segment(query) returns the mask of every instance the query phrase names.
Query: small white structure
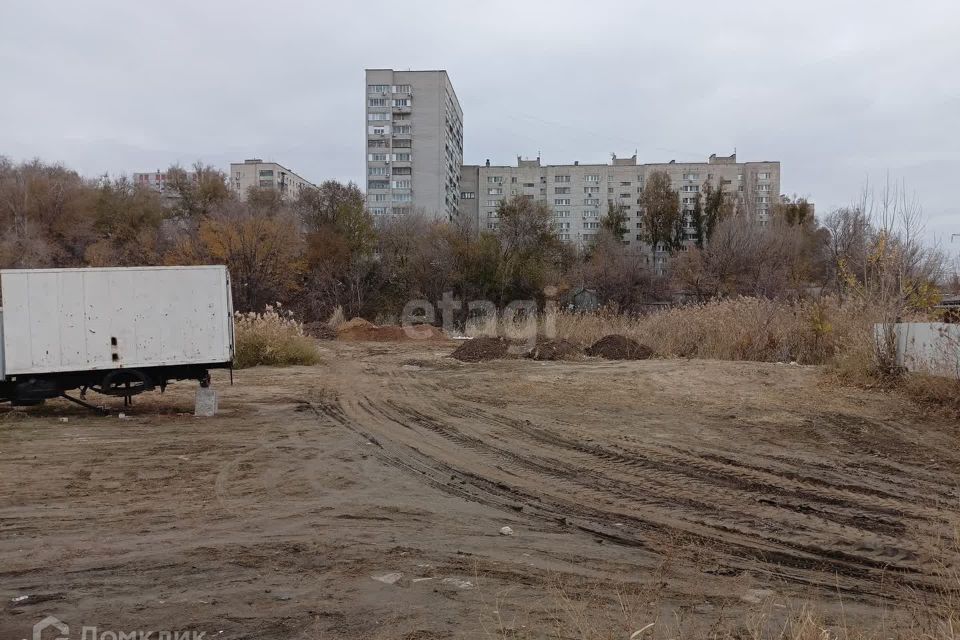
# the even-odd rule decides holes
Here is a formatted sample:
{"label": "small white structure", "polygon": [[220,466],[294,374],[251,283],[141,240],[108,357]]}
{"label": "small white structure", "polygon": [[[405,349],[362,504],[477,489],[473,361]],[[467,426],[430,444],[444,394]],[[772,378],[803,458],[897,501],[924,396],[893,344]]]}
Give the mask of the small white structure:
{"label": "small white structure", "polygon": [[884,340],[885,330],[892,329],[896,347],[896,364],[910,371],[960,379],[960,325],[943,323],[896,323],[891,325],[877,324],[874,329],[879,344]]}

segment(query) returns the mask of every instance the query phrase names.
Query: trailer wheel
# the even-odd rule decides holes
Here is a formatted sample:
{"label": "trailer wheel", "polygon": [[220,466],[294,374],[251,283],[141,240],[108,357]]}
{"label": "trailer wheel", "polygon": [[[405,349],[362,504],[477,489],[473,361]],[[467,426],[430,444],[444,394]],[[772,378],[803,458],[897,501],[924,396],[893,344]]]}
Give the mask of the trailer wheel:
{"label": "trailer wheel", "polygon": [[135,395],[154,389],[154,384],[150,376],[140,370],[132,369],[120,369],[109,372],[103,379],[99,387],[94,389],[100,393],[106,395],[123,397],[127,399]]}

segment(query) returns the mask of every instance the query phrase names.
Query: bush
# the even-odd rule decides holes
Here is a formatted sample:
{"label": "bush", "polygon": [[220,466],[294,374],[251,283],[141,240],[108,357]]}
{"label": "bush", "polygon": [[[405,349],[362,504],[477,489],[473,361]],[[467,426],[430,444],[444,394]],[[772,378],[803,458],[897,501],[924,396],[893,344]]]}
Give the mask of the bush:
{"label": "bush", "polygon": [[261,365],[279,366],[290,365],[316,365],[320,360],[315,341],[304,333],[303,325],[292,317],[289,312],[281,312],[268,305],[263,313],[235,313],[235,352],[234,367],[245,368]]}

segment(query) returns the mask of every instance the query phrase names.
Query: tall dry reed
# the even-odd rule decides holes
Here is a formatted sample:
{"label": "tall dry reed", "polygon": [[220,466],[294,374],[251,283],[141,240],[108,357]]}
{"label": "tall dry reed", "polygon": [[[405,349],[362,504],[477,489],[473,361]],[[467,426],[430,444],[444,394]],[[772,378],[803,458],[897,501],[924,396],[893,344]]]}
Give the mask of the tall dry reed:
{"label": "tall dry reed", "polygon": [[235,354],[234,365],[238,368],[245,368],[260,365],[316,365],[320,360],[316,342],[304,334],[302,324],[293,318],[290,313],[268,306],[263,313],[236,313],[234,321],[235,331]]}
{"label": "tall dry reed", "polygon": [[816,301],[786,301],[741,297],[684,306],[640,316],[632,316],[602,311],[591,313],[558,312],[552,317],[541,318],[541,324],[554,323],[556,336],[585,346],[608,334],[625,335],[649,346],[660,356],[763,361],[795,361],[802,364],[820,364],[832,362],[847,348],[863,343],[873,324],[869,311],[862,306],[848,301],[841,305],[835,297]]}

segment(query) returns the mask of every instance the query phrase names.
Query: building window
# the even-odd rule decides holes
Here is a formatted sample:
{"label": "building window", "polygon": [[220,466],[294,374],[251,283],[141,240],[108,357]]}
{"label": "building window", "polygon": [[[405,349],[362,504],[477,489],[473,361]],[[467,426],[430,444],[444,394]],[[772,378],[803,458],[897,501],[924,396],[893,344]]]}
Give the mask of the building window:
{"label": "building window", "polygon": [[600,202],[598,198],[585,198],[582,203],[586,206],[599,206]]}
{"label": "building window", "polygon": [[492,188],[488,188],[488,195],[502,195],[503,193],[503,189],[499,187],[494,187]]}
{"label": "building window", "polygon": [[461,199],[475,199],[475,192],[461,192]]}
{"label": "building window", "polygon": [[412,180],[408,179],[402,180],[394,180],[392,183],[392,187],[395,189],[407,189],[411,188]]}
{"label": "building window", "polygon": [[392,175],[396,176],[401,175],[412,175],[412,167],[392,167]]}
{"label": "building window", "polygon": [[570,187],[555,187],[554,189],[554,193],[557,194],[569,194],[571,190]]}
{"label": "building window", "polygon": [[375,85],[368,85],[368,89],[369,93],[387,93],[390,89],[389,85],[373,84]]}
{"label": "building window", "polygon": [[769,179],[770,177],[770,173],[768,172],[762,172],[758,173],[758,179],[763,180]]}
{"label": "building window", "polygon": [[384,215],[388,212],[386,207],[373,207],[370,212],[374,215]]}
{"label": "building window", "polygon": [[388,167],[379,166],[381,167],[370,167],[367,175],[374,176],[383,176],[388,175]]}
{"label": "building window", "polygon": [[382,153],[373,153],[368,155],[368,161],[377,162],[386,162],[388,159],[388,154]]}
{"label": "building window", "polygon": [[393,202],[412,202],[412,194],[408,193],[393,193]]}
{"label": "building window", "polygon": [[390,127],[387,125],[373,125],[368,128],[369,133],[375,135],[389,135],[390,131]]}
{"label": "building window", "polygon": [[394,99],[392,102],[392,106],[396,108],[403,107],[411,107],[411,100],[408,98],[404,98],[402,99]]}
{"label": "building window", "polygon": [[588,174],[584,176],[584,181],[587,182],[600,182],[600,175],[598,174]]}
{"label": "building window", "polygon": [[597,186],[588,186],[583,188],[583,192],[586,194],[592,194],[599,193],[601,187]]}
{"label": "building window", "polygon": [[375,194],[371,194],[371,198],[373,202],[386,202],[388,198],[387,199],[387,194],[379,193]]}
{"label": "building window", "polygon": [[571,204],[571,200],[568,198],[562,198],[560,199],[555,199],[554,201],[554,205],[559,206],[568,206]]}
{"label": "building window", "polygon": [[389,189],[389,181],[382,181],[376,180],[378,181],[368,181],[368,189]]}
{"label": "building window", "polygon": [[556,218],[557,217],[561,217],[563,218],[571,216],[570,215],[570,211],[568,210],[555,210],[554,214]]}
{"label": "building window", "polygon": [[699,173],[686,173],[684,174],[683,175],[683,179],[686,180],[694,181],[699,180]]}
{"label": "building window", "polygon": [[260,180],[258,185],[262,188],[273,188],[274,186],[274,182],[271,178],[270,180]]}
{"label": "building window", "polygon": [[411,125],[396,125],[395,128],[395,134],[411,134],[412,130]]}
{"label": "building window", "polygon": [[388,106],[387,99],[383,98],[370,98],[368,101],[368,105],[371,107],[384,107]]}
{"label": "building window", "polygon": [[411,93],[411,85],[407,84],[403,84],[401,85],[396,85],[392,87],[394,93]]}
{"label": "building window", "polygon": [[555,178],[555,183],[569,183],[570,181],[570,176],[568,175],[556,175]]}
{"label": "building window", "polygon": [[489,207],[495,207],[497,206],[499,201],[497,200],[487,200],[486,202],[486,206]]}
{"label": "building window", "polygon": [[390,120],[390,114],[386,113],[368,113],[368,121],[383,121]]}
{"label": "building window", "polygon": [[771,185],[767,184],[763,184],[758,186],[758,191],[765,192],[769,192],[771,189]]}
{"label": "building window", "polygon": [[368,147],[375,148],[383,148],[387,147],[386,141],[381,139],[372,139],[368,141]]}
{"label": "building window", "polygon": [[408,162],[412,161],[412,153],[397,153],[393,155],[393,161],[401,161]]}
{"label": "building window", "polygon": [[686,192],[699,192],[699,185],[683,185],[681,189],[681,191]]}
{"label": "building window", "polygon": [[487,183],[490,184],[502,184],[503,182],[503,177],[501,176],[488,176],[487,179]]}

